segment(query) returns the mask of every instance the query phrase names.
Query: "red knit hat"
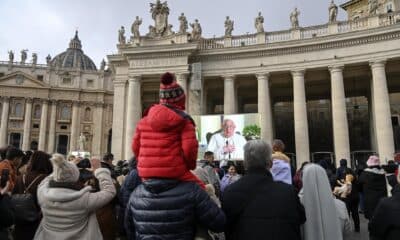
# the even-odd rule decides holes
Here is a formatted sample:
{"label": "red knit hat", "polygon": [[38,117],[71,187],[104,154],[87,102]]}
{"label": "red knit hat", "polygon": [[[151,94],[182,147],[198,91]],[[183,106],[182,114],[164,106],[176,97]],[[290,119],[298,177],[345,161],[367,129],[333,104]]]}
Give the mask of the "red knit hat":
{"label": "red knit hat", "polygon": [[172,73],[166,72],[161,77],[160,89],[159,93],[160,103],[163,104],[168,104],[183,110],[185,109],[185,101],[186,97],[184,91],[181,86],[177,83],[175,77]]}

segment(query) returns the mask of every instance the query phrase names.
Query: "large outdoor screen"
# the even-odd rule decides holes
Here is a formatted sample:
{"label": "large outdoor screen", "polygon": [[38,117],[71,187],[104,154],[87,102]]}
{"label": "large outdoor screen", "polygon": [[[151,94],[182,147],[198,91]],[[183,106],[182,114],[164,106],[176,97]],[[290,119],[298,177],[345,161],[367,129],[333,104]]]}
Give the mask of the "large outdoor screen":
{"label": "large outdoor screen", "polygon": [[[196,130],[197,138],[199,142],[199,150],[198,159],[202,159],[205,151],[206,151],[211,139],[214,134],[219,134],[223,135],[222,124],[225,119],[229,119],[233,121],[235,126],[234,131],[235,135],[239,135],[243,136],[247,140],[253,138],[257,138],[257,128],[260,129],[260,118],[259,114],[237,114],[233,115],[212,115],[192,116],[196,124]],[[232,160],[240,160],[243,158],[238,155],[232,154]],[[217,158],[226,158],[230,156],[219,156],[217,152],[214,152],[214,156]],[[225,143],[228,138],[221,137]]]}

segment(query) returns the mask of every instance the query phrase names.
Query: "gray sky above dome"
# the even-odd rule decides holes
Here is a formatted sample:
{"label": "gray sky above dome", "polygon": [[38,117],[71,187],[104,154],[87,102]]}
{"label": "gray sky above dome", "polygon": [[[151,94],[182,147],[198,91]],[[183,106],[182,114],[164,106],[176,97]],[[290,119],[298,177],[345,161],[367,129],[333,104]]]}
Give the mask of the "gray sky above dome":
{"label": "gray sky above dome", "polygon": [[[116,46],[118,38],[118,30],[121,26],[125,26],[127,40],[131,34],[130,29],[136,15],[144,19],[140,29],[141,36],[148,32],[148,26],[154,23],[151,17],[149,3],[156,1],[144,0],[56,0],[0,0],[0,15],[2,19],[0,23],[0,60],[8,61],[8,50],[14,51],[16,61],[20,61],[20,50],[29,49],[27,62],[31,61],[32,52],[38,53],[38,63],[45,63],[45,57],[49,54],[53,57],[66,50],[77,28],[84,53],[91,58],[98,68],[102,59],[108,54],[116,53]],[[178,31],[179,26],[178,17],[183,11],[190,24],[197,18],[201,24],[204,37],[222,36],[224,32],[224,22],[226,15],[235,21],[233,35],[237,35],[255,32],[254,19],[260,10],[265,18],[265,31],[273,31],[289,29],[290,25],[289,14],[296,6],[301,12],[299,18],[300,26],[308,26],[328,23],[328,7],[331,0],[178,0],[169,0],[168,4],[170,9],[169,23],[173,25],[173,30]],[[345,10],[340,9],[338,19],[343,21],[346,17]],[[335,0],[337,6],[348,0]]]}

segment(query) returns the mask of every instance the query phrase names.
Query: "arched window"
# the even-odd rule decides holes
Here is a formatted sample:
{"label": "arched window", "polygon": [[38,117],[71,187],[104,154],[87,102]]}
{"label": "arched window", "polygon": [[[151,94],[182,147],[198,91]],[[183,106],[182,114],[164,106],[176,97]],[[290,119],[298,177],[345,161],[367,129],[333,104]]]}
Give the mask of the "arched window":
{"label": "arched window", "polygon": [[69,106],[63,106],[61,109],[60,119],[63,120],[68,120],[70,119],[71,111]]}
{"label": "arched window", "polygon": [[22,104],[20,103],[16,103],[14,109],[14,113],[16,117],[22,117],[23,115],[23,111]]}
{"label": "arched window", "polygon": [[38,105],[35,105],[34,110],[34,117],[35,119],[39,119],[41,116],[41,109],[40,105],[36,104]]}
{"label": "arched window", "polygon": [[91,121],[92,115],[91,110],[88,106],[85,110],[84,119],[86,121]]}

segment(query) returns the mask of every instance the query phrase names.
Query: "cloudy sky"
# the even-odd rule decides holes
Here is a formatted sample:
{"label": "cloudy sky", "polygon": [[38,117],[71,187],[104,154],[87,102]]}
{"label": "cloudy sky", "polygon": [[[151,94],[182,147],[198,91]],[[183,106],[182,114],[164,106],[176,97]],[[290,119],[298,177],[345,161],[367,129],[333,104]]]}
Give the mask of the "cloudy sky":
{"label": "cloudy sky", "polygon": [[[76,29],[78,29],[84,52],[93,59],[97,66],[107,54],[115,53],[118,36],[118,29],[123,25],[126,29],[128,34],[135,16],[142,16],[141,34],[147,33],[148,26],[153,23],[149,10],[149,3],[156,1],[143,0],[10,0],[0,0],[0,60],[8,61],[8,50],[13,50],[15,54],[15,60],[20,61],[20,49],[29,49],[29,61],[33,52],[38,53],[38,63],[45,63],[45,57],[49,54],[53,57],[65,50]],[[223,24],[226,16],[230,16],[235,21],[235,28],[233,34],[237,35],[254,32],[254,19],[260,10],[265,18],[265,31],[272,31],[288,29],[290,25],[289,16],[294,7],[298,7],[301,12],[299,20],[301,26],[317,25],[326,23],[328,16],[328,7],[331,0],[169,0],[170,13],[169,23],[174,25],[174,30],[178,30],[179,24],[177,19],[180,13],[184,12],[189,22],[193,22],[195,18],[199,19],[203,29],[203,37],[222,36],[224,32]],[[346,16],[344,10],[339,9],[339,19],[344,20]],[[348,0],[334,0],[338,5]]]}

